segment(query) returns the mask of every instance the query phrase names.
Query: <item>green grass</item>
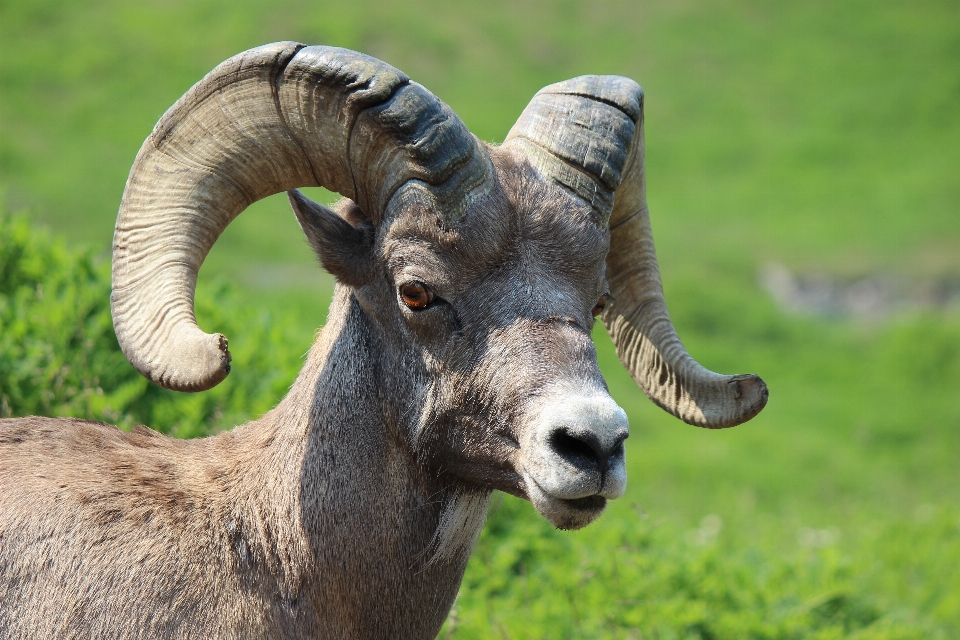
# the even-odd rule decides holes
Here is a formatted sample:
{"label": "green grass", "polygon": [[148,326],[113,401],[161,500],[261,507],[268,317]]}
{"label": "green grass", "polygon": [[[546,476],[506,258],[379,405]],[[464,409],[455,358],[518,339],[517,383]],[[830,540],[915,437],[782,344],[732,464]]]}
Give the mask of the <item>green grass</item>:
{"label": "green grass", "polygon": [[[771,386],[770,406],[756,419],[731,431],[710,432],[685,426],[647,403],[616,361],[605,335],[596,335],[611,391],[631,416],[628,493],[597,524],[577,533],[556,533],[528,504],[506,497],[484,532],[445,635],[460,638],[960,638],[960,319],[956,312],[918,312],[871,323],[786,316],[757,285],[757,270],[772,259],[798,270],[848,277],[879,272],[915,279],[960,280],[960,5],[946,0],[907,4],[879,0],[791,3],[754,0],[447,2],[432,0],[339,3],[176,0],[161,2],[10,0],[0,3],[0,183],[8,205],[105,258],[124,180],[140,144],[164,110],[216,63],[246,48],[281,38],[345,46],[383,57],[438,94],[485,140],[500,140],[536,89],[580,73],[617,73],[636,78],[647,91],[648,190],[668,302],[679,331],[693,355],[715,371],[759,373]],[[238,421],[277,400],[329,302],[329,281],[319,273],[282,196],[257,203],[228,229],[203,268],[200,298],[218,302],[214,279],[237,284],[226,305],[263,309],[267,315],[248,329],[209,307],[200,320],[208,330],[227,330],[233,349],[254,349],[269,327],[281,327],[279,363],[249,359],[250,376],[272,374],[276,382],[244,405],[245,382],[240,365],[202,411],[172,397],[159,427],[196,420],[222,405]],[[33,305],[33,326],[76,322]],[[0,353],[0,367],[14,362],[9,347]]]}

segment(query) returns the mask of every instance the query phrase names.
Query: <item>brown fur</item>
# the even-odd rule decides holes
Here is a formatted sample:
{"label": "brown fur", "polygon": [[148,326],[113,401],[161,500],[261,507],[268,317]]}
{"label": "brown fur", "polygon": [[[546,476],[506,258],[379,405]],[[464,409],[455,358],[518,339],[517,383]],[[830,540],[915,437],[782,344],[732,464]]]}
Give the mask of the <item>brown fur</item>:
{"label": "brown fur", "polygon": [[[35,417],[0,421],[0,635],[4,639],[77,638],[428,638],[436,635],[456,595],[479,521],[454,515],[457,499],[475,507],[494,488],[526,497],[520,443],[551,389],[605,390],[589,335],[591,309],[605,289],[604,263],[609,237],[583,204],[538,180],[513,155],[491,148],[499,182],[487,200],[474,207],[457,229],[443,229],[429,212],[393,211],[377,229],[356,235],[301,219],[325,266],[340,278],[329,319],[286,399],[260,419],[211,438],[180,442],[141,427],[128,434],[103,423]],[[446,303],[414,313],[397,302],[396,285],[407,276],[426,281]],[[437,552],[443,524],[473,529],[455,535],[467,543]],[[350,202],[343,214],[357,228],[369,224]]]}

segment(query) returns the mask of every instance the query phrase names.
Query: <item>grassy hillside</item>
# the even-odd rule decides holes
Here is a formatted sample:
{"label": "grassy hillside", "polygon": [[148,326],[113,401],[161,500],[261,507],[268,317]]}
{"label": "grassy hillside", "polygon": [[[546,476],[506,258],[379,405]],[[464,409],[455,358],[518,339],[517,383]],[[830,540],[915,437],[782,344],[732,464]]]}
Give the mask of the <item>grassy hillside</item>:
{"label": "grassy hillside", "polygon": [[[619,366],[604,335],[596,335],[610,388],[631,416],[628,493],[595,525],[574,534],[555,533],[527,504],[507,497],[492,517],[472,562],[455,614],[444,633],[451,637],[772,638],[953,638],[960,634],[960,380],[960,317],[956,305],[903,311],[866,320],[791,314],[778,307],[758,283],[758,272],[772,260],[803,276],[839,283],[880,274],[910,289],[955,287],[960,271],[960,5],[947,1],[912,4],[862,0],[784,4],[754,0],[687,2],[541,1],[346,3],[171,0],[160,2],[9,0],[0,3],[0,181],[8,206],[105,256],[126,174],[140,144],[164,110],[216,63],[248,47],[284,38],[360,49],[395,64],[448,102],[480,138],[499,141],[538,87],[582,73],[617,73],[636,78],[647,93],[648,190],[670,311],[691,353],[715,371],[760,373],[771,387],[771,404],[756,420],[730,431],[712,432],[685,427],[647,402]],[[239,304],[260,306],[298,328],[283,359],[303,353],[329,302],[329,281],[317,270],[282,197],[257,203],[230,227],[204,267],[202,280],[227,279],[240,287]],[[233,328],[231,346],[258,338]],[[200,319],[211,330],[220,319],[212,313]]]}

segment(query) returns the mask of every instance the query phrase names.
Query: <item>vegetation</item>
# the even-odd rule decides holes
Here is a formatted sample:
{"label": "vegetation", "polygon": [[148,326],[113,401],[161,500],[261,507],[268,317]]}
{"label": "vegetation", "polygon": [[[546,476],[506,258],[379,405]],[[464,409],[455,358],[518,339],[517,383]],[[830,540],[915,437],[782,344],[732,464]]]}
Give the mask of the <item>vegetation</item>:
{"label": "vegetation", "polygon": [[110,266],[94,258],[90,251],[76,251],[30,227],[26,218],[6,216],[0,210],[0,417],[35,415],[71,416],[110,422],[128,428],[134,424],[146,424],[183,438],[203,435],[232,426],[268,410],[284,393],[295,376],[299,359],[289,349],[295,343],[293,325],[269,311],[245,306],[227,285],[208,287],[198,298],[198,315],[212,324],[244,335],[244,342],[232,351],[237,378],[206,394],[178,394],[149,383],[126,362],[114,333],[110,311]]}
{"label": "vegetation", "polygon": [[[8,0],[0,3],[0,177],[10,208],[28,210],[32,222],[6,219],[0,226],[0,412],[82,416],[127,424],[139,421],[186,437],[256,416],[281,397],[323,316],[330,292],[281,197],[266,199],[232,224],[204,266],[198,298],[201,325],[230,336],[235,370],[219,388],[203,394],[168,394],[140,380],[118,352],[109,319],[106,262],[114,214],[135,151],[163,110],[216,63],[245,48],[282,38],[346,46],[385,58],[437,93],[484,139],[500,140],[531,95],[544,84],[582,73],[620,73],[640,80],[647,92],[648,191],[671,316],[691,353],[715,371],[760,373],[771,387],[770,405],[757,419],[736,429],[713,432],[685,427],[647,402],[619,365],[601,328],[595,336],[611,391],[631,416],[628,493],[598,523],[576,533],[556,532],[524,502],[505,497],[483,533],[444,636],[456,638],[960,638],[960,317],[956,305],[899,312],[869,321],[788,314],[758,284],[757,274],[769,260],[830,280],[885,273],[915,288],[960,282],[960,66],[960,6],[947,0],[910,5],[883,0],[808,3],[530,0],[465,3],[413,0],[388,6],[368,0],[324,6],[299,0],[170,0],[159,2]],[[37,233],[38,223],[70,238],[70,247]]]}

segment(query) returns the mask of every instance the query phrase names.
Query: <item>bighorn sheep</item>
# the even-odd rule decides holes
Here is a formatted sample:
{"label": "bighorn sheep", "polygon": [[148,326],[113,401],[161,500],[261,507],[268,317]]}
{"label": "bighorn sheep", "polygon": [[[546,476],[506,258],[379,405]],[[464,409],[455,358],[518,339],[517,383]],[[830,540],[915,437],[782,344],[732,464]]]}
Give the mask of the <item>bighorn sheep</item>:
{"label": "bighorn sheep", "polygon": [[[709,428],[729,427],[753,417],[766,404],[767,388],[756,375],[724,376],[703,369],[685,352],[666,314],[645,200],[642,89],[624,77],[584,76],[542,88],[500,146],[482,143],[432,94],[383,61],[342,49],[282,42],[250,50],[221,63],[166,112],[138,153],[120,207],[114,242],[112,307],[117,337],[129,361],[147,378],[169,389],[199,392],[220,383],[231,370],[227,339],[200,331],[192,310],[198,270],[215,240],[234,217],[259,198],[286,190],[307,239],[337,284],[328,320],[289,394],[264,417],[214,437],[181,442],[140,427],[127,434],[109,425],[72,419],[26,418],[0,421],[0,637],[7,638],[428,638],[436,635],[451,607],[493,489],[524,497],[557,528],[582,528],[624,491],[627,417],[606,391],[589,334],[595,316],[602,316],[622,360],[647,397],[685,422]],[[335,211],[309,201],[294,188],[319,184],[345,196]]]}

